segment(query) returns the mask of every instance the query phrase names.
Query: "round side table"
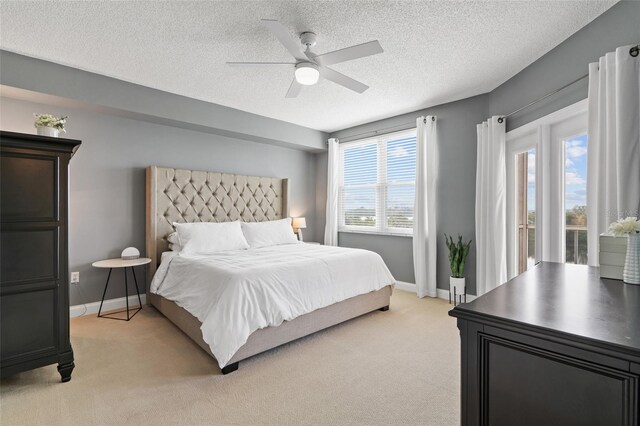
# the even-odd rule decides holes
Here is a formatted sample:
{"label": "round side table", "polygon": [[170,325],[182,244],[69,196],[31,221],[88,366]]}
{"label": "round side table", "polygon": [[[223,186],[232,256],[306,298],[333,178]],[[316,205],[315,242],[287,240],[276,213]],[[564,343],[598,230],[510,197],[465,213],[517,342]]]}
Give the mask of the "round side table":
{"label": "round side table", "polygon": [[[146,265],[151,262],[151,258],[141,258],[128,260],[124,260],[120,258],[116,258],[112,259],[103,260],[92,263],[92,266],[98,268],[108,268],[109,272],[103,293],[99,310],[98,317],[128,321],[142,309],[142,304],[134,268],[136,266]],[[101,311],[112,271],[115,268],[124,268],[126,311],[127,315],[126,319],[106,315],[112,315],[124,312],[124,311],[113,312],[102,316]],[[131,268],[138,298],[139,305],[134,313],[130,316],[130,311],[128,299],[128,291],[127,268]]]}

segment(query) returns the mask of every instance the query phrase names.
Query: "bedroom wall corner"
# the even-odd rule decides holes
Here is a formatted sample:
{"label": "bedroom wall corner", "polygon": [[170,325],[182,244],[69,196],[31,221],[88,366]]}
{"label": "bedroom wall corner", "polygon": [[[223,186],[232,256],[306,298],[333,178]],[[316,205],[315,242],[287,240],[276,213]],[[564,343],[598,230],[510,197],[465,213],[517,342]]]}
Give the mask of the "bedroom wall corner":
{"label": "bedroom wall corner", "polygon": [[[598,58],[620,46],[640,43],[640,1],[620,1],[595,19],[505,82],[490,92],[490,115],[508,114],[588,73],[588,63],[597,62]],[[506,120],[507,132],[587,98],[588,78],[571,86]]]}

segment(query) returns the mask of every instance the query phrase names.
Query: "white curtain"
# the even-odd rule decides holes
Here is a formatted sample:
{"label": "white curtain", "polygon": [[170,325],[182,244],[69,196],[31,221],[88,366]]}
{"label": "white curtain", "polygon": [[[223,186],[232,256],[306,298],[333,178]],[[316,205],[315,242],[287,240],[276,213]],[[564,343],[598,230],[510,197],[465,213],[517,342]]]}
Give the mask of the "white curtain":
{"label": "white curtain", "polygon": [[327,191],[326,220],[324,242],[325,245],[338,246],[338,215],[339,169],[339,141],[335,138],[328,139],[328,160],[327,183]]}
{"label": "white curtain", "polygon": [[505,121],[499,122],[499,116],[495,116],[487,121],[477,125],[477,155],[476,188],[475,223],[476,231],[476,292],[479,296],[506,282],[507,278],[506,219],[506,198]]}
{"label": "white curtain", "polygon": [[417,118],[416,176],[414,214],[413,249],[414,271],[418,297],[437,297],[437,241],[436,218],[436,194],[438,170],[438,155],[437,122],[435,116]]}
{"label": "white curtain", "polygon": [[599,63],[589,64],[588,123],[587,220],[588,236],[588,265],[599,266],[598,243],[599,235],[607,230],[609,224],[619,218],[629,216],[639,216],[640,202],[640,59],[630,55],[631,45],[617,49],[600,58]]}

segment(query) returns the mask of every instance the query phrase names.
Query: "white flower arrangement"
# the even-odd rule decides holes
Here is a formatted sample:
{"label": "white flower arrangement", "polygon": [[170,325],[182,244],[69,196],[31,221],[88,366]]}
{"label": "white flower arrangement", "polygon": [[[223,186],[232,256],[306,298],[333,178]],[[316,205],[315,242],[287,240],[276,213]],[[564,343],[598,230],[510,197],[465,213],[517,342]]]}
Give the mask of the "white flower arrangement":
{"label": "white flower arrangement", "polygon": [[35,119],[34,127],[38,128],[43,127],[50,127],[66,133],[65,127],[67,116],[57,117],[50,114],[34,114]]}
{"label": "white flower arrangement", "polygon": [[636,233],[640,233],[640,220],[637,219],[637,217],[629,217],[619,220],[610,224],[608,231],[615,236],[623,236],[627,234]]}

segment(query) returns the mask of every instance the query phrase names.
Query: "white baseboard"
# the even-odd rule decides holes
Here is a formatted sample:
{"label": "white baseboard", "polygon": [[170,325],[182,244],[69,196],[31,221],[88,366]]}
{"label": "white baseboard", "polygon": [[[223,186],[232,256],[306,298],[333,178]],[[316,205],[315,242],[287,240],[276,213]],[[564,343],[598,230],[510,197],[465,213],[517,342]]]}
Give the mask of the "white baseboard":
{"label": "white baseboard", "polygon": [[[396,289],[413,293],[417,293],[416,285],[414,283],[410,283],[401,281],[396,281]],[[449,290],[437,288],[437,297],[445,300],[449,300]],[[473,301],[477,296],[468,294],[466,297],[466,301],[469,302]]]}
{"label": "white baseboard", "polygon": [[396,281],[396,283],[395,288],[401,290],[413,293],[417,293],[416,285],[413,283],[406,282],[400,281]]}
{"label": "white baseboard", "polygon": [[[100,307],[100,301],[85,304],[70,306],[70,317],[72,318],[92,314],[97,314]],[[105,300],[102,307],[102,311],[105,312],[126,308],[126,302],[125,297]],[[132,295],[128,297],[129,306],[132,307],[138,306],[138,300],[137,295]],[[141,294],[140,296],[143,306],[146,302],[146,294]]]}

